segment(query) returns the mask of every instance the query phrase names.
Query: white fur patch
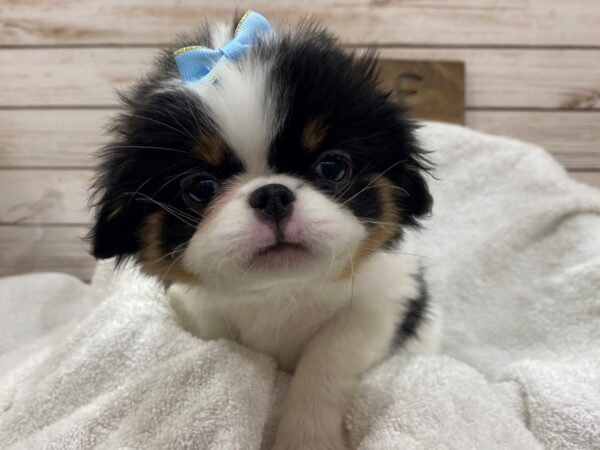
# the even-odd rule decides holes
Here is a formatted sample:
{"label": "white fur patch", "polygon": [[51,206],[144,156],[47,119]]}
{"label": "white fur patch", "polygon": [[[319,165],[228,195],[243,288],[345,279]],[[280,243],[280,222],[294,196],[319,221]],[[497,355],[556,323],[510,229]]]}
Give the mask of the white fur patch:
{"label": "white fur patch", "polygon": [[276,106],[273,97],[266,86],[269,67],[259,64],[251,58],[246,58],[241,61],[230,61],[222,58],[213,70],[218,80],[213,84],[194,85],[186,86],[195,92],[209,108],[214,120],[218,127],[223,137],[246,167],[247,171],[252,174],[263,174],[267,172],[268,165],[267,161],[269,148],[273,137],[277,129],[278,122],[275,117]]}

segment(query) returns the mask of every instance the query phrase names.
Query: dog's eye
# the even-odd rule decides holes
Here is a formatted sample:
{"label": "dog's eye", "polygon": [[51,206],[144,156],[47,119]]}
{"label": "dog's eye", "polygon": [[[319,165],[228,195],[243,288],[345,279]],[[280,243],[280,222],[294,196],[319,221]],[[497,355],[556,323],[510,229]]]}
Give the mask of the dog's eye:
{"label": "dog's eye", "polygon": [[315,171],[318,176],[325,179],[338,183],[350,177],[351,167],[349,156],[342,152],[334,151],[333,152],[329,152],[323,155],[315,167]]}
{"label": "dog's eye", "polygon": [[219,187],[219,183],[212,177],[206,174],[199,174],[201,175],[196,175],[186,178],[182,182],[182,194],[185,202],[189,204],[206,204],[215,196]]}

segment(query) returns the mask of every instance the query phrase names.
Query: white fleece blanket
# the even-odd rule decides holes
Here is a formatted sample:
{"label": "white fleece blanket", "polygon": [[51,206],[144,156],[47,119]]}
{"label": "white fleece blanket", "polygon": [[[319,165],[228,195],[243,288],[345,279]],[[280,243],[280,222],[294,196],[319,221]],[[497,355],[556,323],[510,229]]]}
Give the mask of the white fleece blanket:
{"label": "white fleece blanket", "polygon": [[[538,147],[446,125],[428,124],[420,133],[425,146],[433,150],[439,169],[431,187],[436,201],[433,217],[419,239],[418,252],[429,267],[427,278],[432,296],[443,305],[445,334],[442,355],[433,356],[394,355],[367,374],[357,392],[346,421],[353,444],[362,449],[473,449],[600,448],[600,191],[572,181],[551,157]],[[147,448],[269,449],[278,409],[289,379],[277,370],[272,359],[225,340],[204,342],[185,332],[171,307],[154,282],[129,268],[114,276],[101,266],[91,287],[63,274],[28,275],[0,280],[0,422],[0,448],[30,449]]]}

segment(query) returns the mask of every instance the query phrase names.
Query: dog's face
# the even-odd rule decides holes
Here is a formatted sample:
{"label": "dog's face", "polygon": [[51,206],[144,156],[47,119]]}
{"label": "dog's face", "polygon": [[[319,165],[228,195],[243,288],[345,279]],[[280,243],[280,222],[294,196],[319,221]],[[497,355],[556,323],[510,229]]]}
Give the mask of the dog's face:
{"label": "dog's face", "polygon": [[[252,288],[278,283],[350,276],[371,254],[388,249],[401,237],[403,227],[416,225],[418,218],[430,210],[431,200],[423,175],[423,155],[414,138],[412,125],[403,118],[403,112],[377,89],[373,57],[358,58],[340,49],[329,35],[309,25],[259,41],[239,61],[221,60],[214,69],[216,83],[183,85],[179,79],[170,52],[165,52],[154,73],[124,97],[125,109],[115,122],[113,142],[105,148],[96,185],[97,211],[92,236],[95,257],[135,257],[146,271],[168,282],[199,282],[207,285]],[[218,47],[232,35],[227,30],[207,28],[201,35],[185,43]]]}

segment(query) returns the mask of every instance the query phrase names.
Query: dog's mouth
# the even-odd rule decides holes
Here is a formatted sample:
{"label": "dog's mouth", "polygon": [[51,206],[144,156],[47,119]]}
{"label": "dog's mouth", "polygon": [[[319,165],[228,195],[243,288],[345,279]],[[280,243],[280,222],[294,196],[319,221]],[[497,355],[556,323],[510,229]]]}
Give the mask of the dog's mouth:
{"label": "dog's mouth", "polygon": [[307,259],[310,255],[308,248],[304,245],[297,243],[281,241],[260,249],[255,254],[252,261],[252,265],[268,269],[289,268]]}
{"label": "dog's mouth", "polygon": [[258,251],[258,254],[261,255],[270,254],[268,253],[274,254],[299,251],[304,252],[306,251],[306,247],[298,243],[286,242],[278,242],[263,248]]}

